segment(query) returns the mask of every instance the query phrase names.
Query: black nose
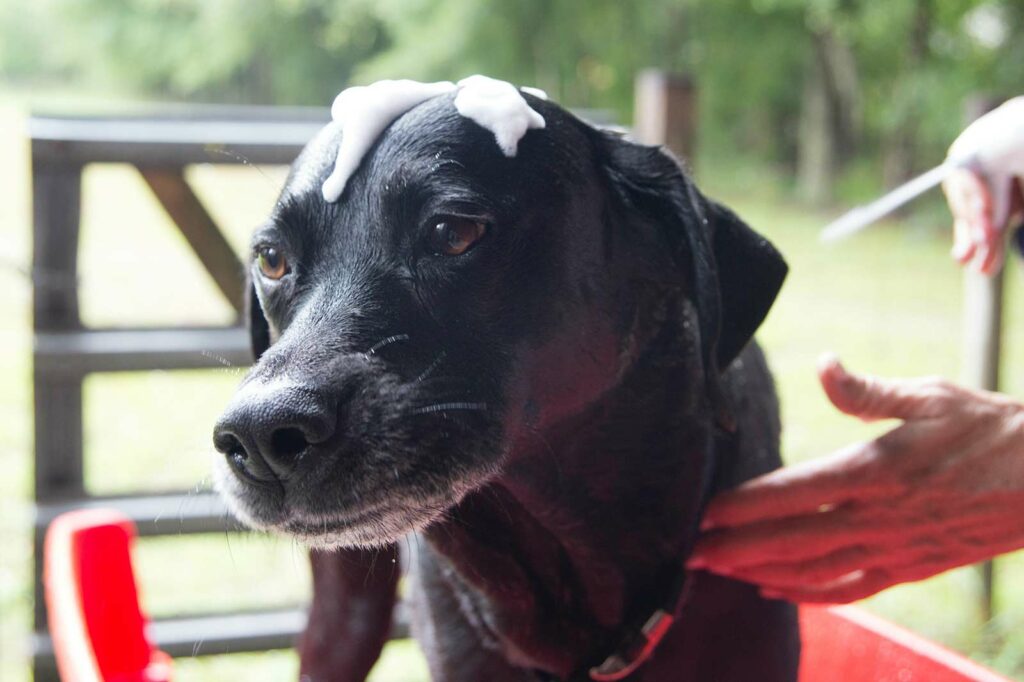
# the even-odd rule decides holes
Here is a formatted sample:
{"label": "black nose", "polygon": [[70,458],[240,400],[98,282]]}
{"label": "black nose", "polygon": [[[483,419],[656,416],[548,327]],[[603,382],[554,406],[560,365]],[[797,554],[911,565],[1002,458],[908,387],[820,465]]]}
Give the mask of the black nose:
{"label": "black nose", "polygon": [[248,385],[239,391],[214,429],[214,445],[240,477],[259,483],[270,483],[287,480],[304,454],[314,445],[326,441],[334,434],[335,424],[334,412],[330,405],[314,391],[293,385],[257,385]]}

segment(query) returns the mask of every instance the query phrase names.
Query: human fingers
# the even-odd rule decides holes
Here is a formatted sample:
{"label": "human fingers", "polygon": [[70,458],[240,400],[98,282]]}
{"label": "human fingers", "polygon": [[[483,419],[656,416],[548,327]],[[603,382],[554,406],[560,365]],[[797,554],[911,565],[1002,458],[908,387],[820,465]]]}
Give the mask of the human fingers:
{"label": "human fingers", "polygon": [[971,170],[963,168],[953,171],[942,185],[954,220],[954,242],[951,254],[962,265],[973,261],[975,268],[988,272],[1001,257],[1001,242],[999,232],[993,222],[993,204],[991,191],[983,178]]}
{"label": "human fingers", "polygon": [[1002,266],[1004,261],[1004,252],[1005,248],[1001,237],[990,243],[986,252],[979,257],[976,267],[979,272],[987,276],[991,276],[998,272]]}
{"label": "human fingers", "polygon": [[877,458],[875,443],[852,445],[829,456],[783,468],[746,482],[737,488],[720,494],[713,498],[705,511],[701,526],[703,530],[740,525],[817,512],[824,506],[836,506],[849,501],[881,498],[891,491],[877,483],[870,474]]}
{"label": "human fingers", "polygon": [[828,354],[822,357],[818,366],[819,380],[826,394],[835,407],[845,413],[867,421],[888,418],[908,420],[929,418],[941,415],[948,410],[950,398],[956,389],[949,383],[937,379],[886,379],[848,372],[835,355]]}
{"label": "human fingers", "polygon": [[982,273],[989,274],[997,260],[1001,260],[1000,249],[1000,233],[994,222],[993,198],[989,186],[981,176],[973,172],[964,170],[963,184],[965,195],[964,207],[967,221],[976,253],[973,264]]}
{"label": "human fingers", "polygon": [[798,603],[848,603],[869,597],[899,582],[885,569],[876,568],[867,570],[854,572],[827,585],[798,588],[765,588],[761,590],[762,596],[771,599],[781,599]]}
{"label": "human fingers", "polygon": [[1022,543],[1019,537],[1008,537],[997,531],[988,530],[980,533],[969,534],[970,539],[966,548],[962,543],[918,542],[916,547],[864,548],[864,553],[842,550],[820,559],[819,565],[804,573],[805,582],[801,584],[791,574],[780,571],[773,577],[775,585],[768,581],[764,575],[754,575],[753,570],[737,571],[729,576],[764,586],[760,591],[764,597],[800,602],[823,603],[844,603],[865,598],[894,585],[923,580],[955,568],[979,562],[1019,548]]}
{"label": "human fingers", "polygon": [[976,246],[976,254],[972,264],[976,270],[986,275],[991,275],[1002,266],[1004,245],[1003,234],[995,222],[995,214],[994,199],[989,185],[982,177],[970,172],[970,183],[972,187],[967,205],[968,215],[967,221],[970,227],[973,242]]}
{"label": "human fingers", "polygon": [[974,256],[976,252],[976,247],[975,242],[971,239],[970,226],[966,219],[960,218],[955,218],[953,228],[954,236],[953,245],[951,251],[951,256],[959,265],[966,265]]}
{"label": "human fingers", "polygon": [[968,208],[970,201],[970,195],[972,186],[970,173],[960,168],[952,172],[941,185],[954,220],[953,225],[953,244],[951,252],[952,257],[961,265],[967,264],[975,254],[976,246],[972,236],[971,225],[968,219],[970,212]]}
{"label": "human fingers", "polygon": [[843,548],[860,544],[890,544],[899,540],[898,534],[893,528],[876,522],[852,510],[841,508],[835,510],[744,525],[705,533],[699,540],[687,562],[689,569],[704,569],[728,575],[746,567],[785,561],[789,562],[820,558]]}
{"label": "human fingers", "polygon": [[[872,517],[861,521],[886,526],[891,532],[875,539],[864,537],[852,539],[848,545],[817,557],[803,558],[797,555],[755,565],[733,567],[715,565],[710,568],[727,576],[760,585],[775,591],[831,591],[836,581],[859,571],[884,569],[892,584],[921,580],[953,568],[988,559],[1024,546],[1024,524],[1019,517],[1021,495],[1005,494],[994,497],[962,497],[929,490],[925,493],[894,498],[890,512],[881,514],[876,507]],[[814,599],[824,601],[843,601],[836,596],[818,596]]]}
{"label": "human fingers", "polygon": [[896,550],[888,546],[856,544],[852,546],[844,547],[817,558],[810,559],[792,560],[741,567],[726,573],[729,577],[764,586],[770,589],[801,589],[811,585],[826,584],[857,571],[882,566],[891,561],[891,556]]}

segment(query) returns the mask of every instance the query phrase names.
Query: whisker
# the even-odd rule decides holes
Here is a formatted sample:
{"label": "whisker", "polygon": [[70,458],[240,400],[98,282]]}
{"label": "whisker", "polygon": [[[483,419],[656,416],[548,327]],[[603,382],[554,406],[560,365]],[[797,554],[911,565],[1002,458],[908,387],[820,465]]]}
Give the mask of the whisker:
{"label": "whisker", "polygon": [[213,147],[209,147],[205,150],[211,154],[219,154],[233,159],[255,170],[271,185],[277,187],[277,183],[266,174],[259,166],[255,164],[247,157],[241,154],[228,149]]}
{"label": "whisker", "polygon": [[406,334],[398,334],[385,338],[371,346],[370,349],[365,352],[365,355],[369,356],[373,355],[380,350],[394,343],[400,342],[409,341],[410,337]]}
{"label": "whisker", "polygon": [[480,411],[482,412],[487,410],[487,404],[480,402],[448,402],[446,403],[439,403],[412,410],[411,414],[417,415],[447,411]]}
{"label": "whisker", "polygon": [[430,364],[414,381],[414,383],[419,383],[429,376],[431,373],[437,369],[446,357],[446,351],[442,350],[434,360]]}
{"label": "whisker", "polygon": [[201,350],[200,353],[202,356],[215,361],[227,368],[235,368],[235,364],[223,356],[208,350]]}

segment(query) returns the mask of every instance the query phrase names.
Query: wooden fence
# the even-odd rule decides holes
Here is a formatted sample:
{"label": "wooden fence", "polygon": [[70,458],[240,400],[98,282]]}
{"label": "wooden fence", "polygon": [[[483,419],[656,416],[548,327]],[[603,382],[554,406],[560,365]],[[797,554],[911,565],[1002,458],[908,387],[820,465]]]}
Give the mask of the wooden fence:
{"label": "wooden fence", "polygon": [[[251,363],[247,334],[241,326],[197,328],[96,329],[84,327],[79,316],[77,264],[82,174],[87,164],[124,162],[135,166],[241,319],[243,265],[184,178],[185,167],[197,163],[288,164],[328,118],[326,110],[234,109],[211,108],[158,117],[96,118],[32,118],[28,129],[31,137],[34,247],[33,260],[34,313],[35,525],[33,672],[39,682],[57,680],[40,581],[42,542],[50,521],[63,510],[88,506],[112,506],[134,519],[142,535],[188,534],[235,529],[218,497],[212,494],[192,495],[174,492],[110,497],[90,496],[83,483],[82,382],[87,373],[213,367],[218,356],[241,366]],[[305,611],[299,609],[210,615],[156,621],[152,635],[170,655],[191,655],[198,640],[206,654],[252,651],[291,646],[305,622]]]}

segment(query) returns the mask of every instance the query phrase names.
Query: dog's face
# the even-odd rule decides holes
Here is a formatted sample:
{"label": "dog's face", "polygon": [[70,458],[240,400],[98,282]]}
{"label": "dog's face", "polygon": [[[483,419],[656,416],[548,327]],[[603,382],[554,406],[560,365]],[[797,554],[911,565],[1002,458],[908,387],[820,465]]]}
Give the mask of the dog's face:
{"label": "dog's face", "polygon": [[[658,329],[642,315],[653,292],[674,291],[697,307],[696,348],[703,348],[705,370],[712,375],[740,349],[764,316],[786,269],[774,251],[728,213],[700,197],[667,156],[589,127],[551,103],[529,97],[529,104],[546,118],[547,127],[525,135],[514,158],[503,156],[490,133],[456,112],[449,94],[426,101],[397,119],[380,137],[336,203],[325,202],[320,189],[331,168],[342,132],[331,124],[299,156],[273,214],[252,238],[250,322],[257,362],[215,429],[218,484],[238,516],[253,526],[284,531],[317,546],[374,545],[390,542],[440,517],[464,495],[497,474],[519,438],[579,411],[614,387]],[[723,249],[738,252],[742,293],[732,312],[724,308],[734,297],[715,255]]]}

